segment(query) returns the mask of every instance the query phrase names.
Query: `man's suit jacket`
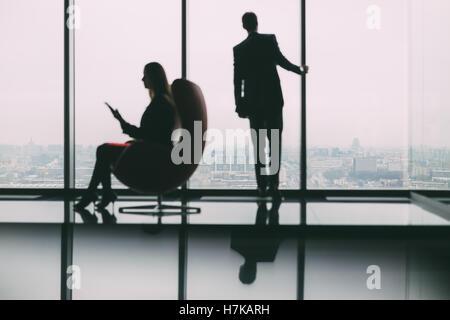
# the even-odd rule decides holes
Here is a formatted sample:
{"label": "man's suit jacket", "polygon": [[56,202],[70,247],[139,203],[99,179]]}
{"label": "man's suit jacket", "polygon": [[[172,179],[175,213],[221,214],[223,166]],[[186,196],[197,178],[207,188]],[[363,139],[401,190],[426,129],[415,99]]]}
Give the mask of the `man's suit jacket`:
{"label": "man's suit jacket", "polygon": [[271,34],[261,34],[253,32],[242,42],[233,48],[234,58],[234,88],[236,111],[240,117],[250,117],[260,115],[270,116],[277,113],[281,112],[284,102],[278,73],[276,67],[278,65],[287,70],[301,74],[300,68],[287,60],[280,51],[275,35]]}

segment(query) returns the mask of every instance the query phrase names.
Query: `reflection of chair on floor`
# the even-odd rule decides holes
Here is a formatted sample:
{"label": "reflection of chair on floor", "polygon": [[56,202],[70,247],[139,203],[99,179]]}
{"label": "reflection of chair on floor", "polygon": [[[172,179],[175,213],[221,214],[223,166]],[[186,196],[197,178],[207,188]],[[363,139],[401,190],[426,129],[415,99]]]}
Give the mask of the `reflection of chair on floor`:
{"label": "reflection of chair on floor", "polygon": [[[173,82],[172,90],[177,110],[179,127],[190,133],[191,142],[190,152],[190,163],[174,164],[171,158],[172,148],[153,143],[139,141],[127,147],[114,166],[112,172],[124,184],[141,193],[150,193],[158,195],[158,204],[148,206],[120,207],[119,212],[126,213],[166,215],[172,213],[199,213],[200,209],[186,206],[166,205],[162,204],[162,194],[172,191],[185,183],[195,171],[204,149],[205,143],[202,138],[207,128],[207,115],[205,102],[200,88],[195,84],[187,80],[178,79]],[[201,132],[195,132],[200,138],[194,137],[194,124],[197,120],[202,124]],[[196,138],[200,141],[199,146],[195,145]]]}

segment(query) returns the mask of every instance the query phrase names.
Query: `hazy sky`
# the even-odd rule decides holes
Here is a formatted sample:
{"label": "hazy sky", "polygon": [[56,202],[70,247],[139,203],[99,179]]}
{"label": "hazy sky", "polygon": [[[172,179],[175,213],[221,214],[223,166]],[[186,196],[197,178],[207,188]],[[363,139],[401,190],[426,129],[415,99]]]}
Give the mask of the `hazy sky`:
{"label": "hazy sky", "polygon": [[[308,1],[307,40],[307,60],[311,67],[307,91],[308,125],[308,139],[311,144],[338,145],[350,143],[352,137],[359,137],[362,146],[405,146],[422,143],[449,147],[450,131],[446,127],[450,120],[449,104],[450,100],[450,44],[438,35],[448,34],[450,30],[450,0],[379,0],[375,1],[359,0],[316,0]],[[375,4],[378,15],[366,10]],[[369,29],[375,23],[380,29]]]}
{"label": "hazy sky", "polygon": [[[444,40],[450,29],[450,0],[315,0],[307,3],[307,61],[311,69],[307,83],[308,141],[309,145],[348,146],[354,137],[358,137],[363,146],[406,146],[410,143],[423,143],[449,147],[450,132],[445,125],[450,122],[450,44]],[[104,105],[105,100],[120,109],[126,119],[137,124],[150,99],[141,82],[143,65],[151,60],[163,63],[171,82],[181,76],[181,9],[179,0],[131,0],[126,2],[117,0],[77,0],[81,13],[81,28],[76,31],[75,72],[76,88],[76,144],[97,144],[107,141],[123,141],[127,139]],[[0,0],[0,109],[0,144],[24,144],[31,138],[38,144],[63,143],[63,57],[62,0]],[[210,127],[221,129],[234,128],[248,128],[248,121],[239,119],[234,112],[232,47],[247,37],[240,22],[243,12],[250,10],[258,14],[261,32],[275,33],[284,55],[297,65],[300,61],[300,9],[298,0],[236,0],[230,1],[208,0],[190,0],[188,11],[188,77],[202,87],[207,102]],[[285,98],[285,141],[287,145],[298,145],[300,127],[300,78],[296,75],[279,69]],[[367,11],[370,5],[377,5],[380,12]]]}
{"label": "hazy sky", "polygon": [[63,144],[63,30],[62,21],[63,1],[47,0],[41,1],[19,0],[0,0],[0,135],[0,144],[25,144],[31,139],[41,144],[55,143]]}

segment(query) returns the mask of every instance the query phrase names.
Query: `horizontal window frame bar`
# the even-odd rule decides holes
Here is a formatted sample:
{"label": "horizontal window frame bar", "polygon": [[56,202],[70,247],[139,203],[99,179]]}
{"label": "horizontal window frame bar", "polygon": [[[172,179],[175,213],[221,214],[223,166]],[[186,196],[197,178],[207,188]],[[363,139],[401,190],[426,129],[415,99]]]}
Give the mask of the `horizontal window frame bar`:
{"label": "horizontal window frame bar", "polygon": [[[378,198],[409,198],[412,192],[420,194],[427,197],[436,198],[450,198],[450,190],[379,190],[343,190],[329,189],[317,190],[285,189],[280,191],[281,195],[286,198],[291,199],[327,200],[326,197],[346,197],[353,198],[357,197]],[[184,196],[191,199],[200,198],[205,196],[222,197],[220,196],[228,197],[257,196],[257,191],[250,189],[189,189],[179,190],[164,195],[164,198],[180,198]],[[49,196],[70,198],[80,196],[86,189],[66,189],[62,188],[56,189],[34,188],[19,189],[15,188],[9,189],[3,187],[0,191],[0,195],[33,195],[49,197]],[[138,193],[130,189],[116,189],[114,190],[119,196],[142,197],[149,197],[157,195],[155,194],[146,194]],[[349,202],[355,202],[350,199]]]}

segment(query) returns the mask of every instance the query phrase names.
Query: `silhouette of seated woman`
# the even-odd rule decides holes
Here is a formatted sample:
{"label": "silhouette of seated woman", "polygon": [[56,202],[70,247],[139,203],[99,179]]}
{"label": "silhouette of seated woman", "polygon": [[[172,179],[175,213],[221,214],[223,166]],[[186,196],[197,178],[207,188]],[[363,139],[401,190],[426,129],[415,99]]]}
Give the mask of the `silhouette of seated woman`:
{"label": "silhouette of seated woman", "polygon": [[[113,110],[113,115],[120,123],[123,132],[136,140],[140,140],[159,143],[172,146],[171,135],[175,125],[176,110],[170,86],[163,68],[158,62],[151,62],[145,66],[142,80],[146,89],[148,89],[150,94],[151,102],[143,114],[139,127],[130,124],[124,120],[117,109]],[[75,209],[81,209],[98,200],[97,188],[101,182],[102,185],[102,197],[101,201],[97,203],[97,208],[104,208],[112,202],[114,202],[117,198],[111,187],[111,165],[114,164],[120,155],[133,141],[125,143],[106,143],[99,146],[96,153],[96,162],[91,180],[87,190],[83,195],[80,201],[75,205]]]}

